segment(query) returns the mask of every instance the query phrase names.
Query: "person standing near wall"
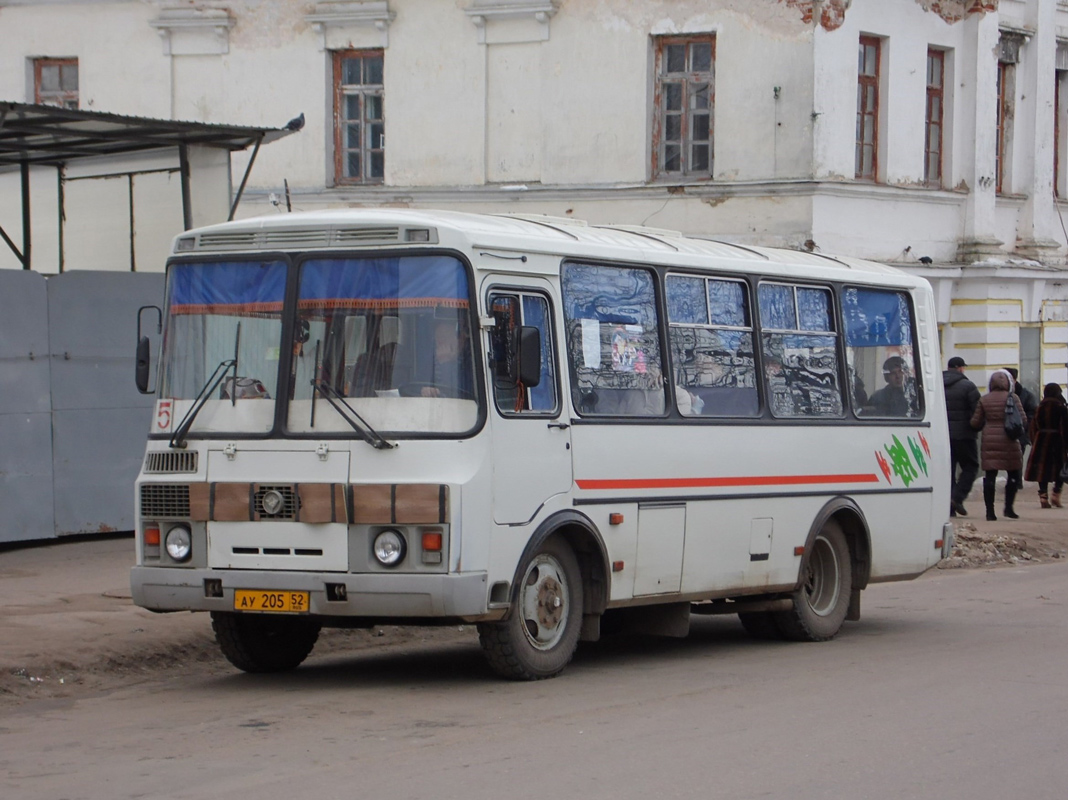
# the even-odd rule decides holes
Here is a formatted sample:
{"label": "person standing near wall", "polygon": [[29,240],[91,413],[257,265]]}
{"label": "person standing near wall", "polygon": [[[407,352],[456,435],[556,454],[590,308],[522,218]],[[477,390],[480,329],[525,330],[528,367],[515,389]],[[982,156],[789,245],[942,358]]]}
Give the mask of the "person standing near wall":
{"label": "person standing near wall", "polygon": [[[1062,474],[1066,458],[1066,447],[1068,443],[1068,410],[1059,383],[1049,383],[1044,388],[1042,401],[1038,406],[1030,425],[1031,451],[1025,474],[1026,480],[1038,482],[1041,508],[1061,508]],[[1048,485],[1051,480],[1054,484],[1052,496],[1048,494]]]}
{"label": "person standing near wall", "polygon": [[994,508],[996,478],[999,470],[1005,470],[1007,474],[1005,497],[1004,516],[1013,519],[1019,518],[1013,507],[1014,499],[1020,485],[1022,466],[1022,450],[1019,443],[1008,435],[1005,429],[1005,408],[1010,396],[1023,417],[1023,405],[1012,391],[1013,381],[1007,370],[998,369],[992,374],[989,381],[989,391],[978,403],[970,423],[973,429],[983,431],[981,442],[981,466],[984,471],[983,489],[987,521],[997,521]]}
{"label": "person standing near wall", "polygon": [[970,424],[980,399],[980,394],[974,383],[965,377],[964,369],[967,365],[962,357],[953,357],[948,361],[947,368],[943,373],[950,439],[951,475],[951,501],[950,516],[967,515],[963,502],[970,492],[978,472],[979,466],[977,439],[978,433]]}

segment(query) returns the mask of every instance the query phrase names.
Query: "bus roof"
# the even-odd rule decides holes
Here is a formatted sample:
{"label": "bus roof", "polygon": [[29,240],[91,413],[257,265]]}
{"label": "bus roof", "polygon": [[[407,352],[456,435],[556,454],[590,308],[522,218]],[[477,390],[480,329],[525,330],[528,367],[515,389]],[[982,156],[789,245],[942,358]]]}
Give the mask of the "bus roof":
{"label": "bus roof", "polygon": [[884,264],[848,257],[825,255],[819,253],[736,244],[668,230],[624,224],[593,224],[577,219],[531,214],[487,214],[453,211],[385,208],[337,209],[255,217],[185,231],[174,239],[173,254],[300,251],[327,249],[381,248],[402,245],[426,247],[457,236],[466,239],[470,246],[508,252],[541,253],[577,257],[636,260],[667,266],[709,266],[708,259],[729,263],[734,269],[755,270],[761,264],[771,267],[770,272],[789,273],[792,268],[830,278],[845,278],[839,271],[849,271],[852,280],[867,272],[868,278],[900,285],[925,285],[925,280]]}

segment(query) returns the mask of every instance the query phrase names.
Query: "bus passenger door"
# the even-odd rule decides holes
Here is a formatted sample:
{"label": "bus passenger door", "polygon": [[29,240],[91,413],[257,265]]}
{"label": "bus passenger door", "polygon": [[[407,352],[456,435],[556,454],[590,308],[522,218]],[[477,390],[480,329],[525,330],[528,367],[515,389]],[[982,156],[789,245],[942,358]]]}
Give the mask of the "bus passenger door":
{"label": "bus passenger door", "polygon": [[[498,524],[520,524],[530,521],[550,497],[569,491],[572,484],[572,470],[569,425],[560,420],[562,409],[556,363],[551,309],[547,284],[527,279],[521,286],[490,290],[487,305],[495,323],[487,335],[492,430],[493,518]],[[521,350],[536,348],[538,366],[536,380],[523,381],[520,371]],[[533,363],[534,353],[527,352],[528,363]]]}

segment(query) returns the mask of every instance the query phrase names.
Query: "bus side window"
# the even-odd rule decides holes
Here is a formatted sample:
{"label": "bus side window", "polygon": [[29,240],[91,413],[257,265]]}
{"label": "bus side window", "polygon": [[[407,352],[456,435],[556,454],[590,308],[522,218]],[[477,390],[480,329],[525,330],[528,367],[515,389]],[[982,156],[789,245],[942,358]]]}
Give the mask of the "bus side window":
{"label": "bus side window", "polygon": [[747,287],[743,282],[681,275],[668,275],[666,283],[671,364],[678,410],[682,416],[756,416],[759,412],[753,337]]}
{"label": "bus side window", "polygon": [[769,402],[773,416],[783,418],[812,417],[841,417],[844,405],[840,383],[839,358],[830,290],[822,288],[762,281],[758,288],[759,308],[762,331],[762,351]]}
{"label": "bus side window", "polygon": [[895,417],[918,418],[923,416],[923,393],[918,382],[919,371],[914,344],[911,308],[907,292],[848,287],[842,293],[843,328],[845,332],[847,365],[851,383],[854,414],[865,417]]}
{"label": "bus side window", "polygon": [[[546,298],[540,295],[517,292],[491,295],[489,305],[496,324],[490,330],[488,356],[495,403],[501,413],[530,413],[545,414],[552,413],[558,408],[549,307]],[[538,332],[540,375],[536,385],[524,385],[519,376],[520,333],[521,328],[536,328]]]}
{"label": "bus side window", "polygon": [[573,377],[572,391],[575,408],[583,415],[659,417],[665,413],[665,383],[661,362],[659,328],[653,276],[648,270],[570,262],[564,265],[562,284],[568,355]]}

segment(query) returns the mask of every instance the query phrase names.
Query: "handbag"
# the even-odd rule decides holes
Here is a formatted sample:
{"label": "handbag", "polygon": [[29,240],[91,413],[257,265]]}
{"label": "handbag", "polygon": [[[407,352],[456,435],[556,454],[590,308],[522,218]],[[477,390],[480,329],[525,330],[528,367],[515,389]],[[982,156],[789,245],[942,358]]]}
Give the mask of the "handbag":
{"label": "handbag", "polygon": [[1014,441],[1021,441],[1025,436],[1025,428],[1021,414],[1014,394],[1010,391],[1006,399],[1005,413],[1005,431],[1009,438]]}

